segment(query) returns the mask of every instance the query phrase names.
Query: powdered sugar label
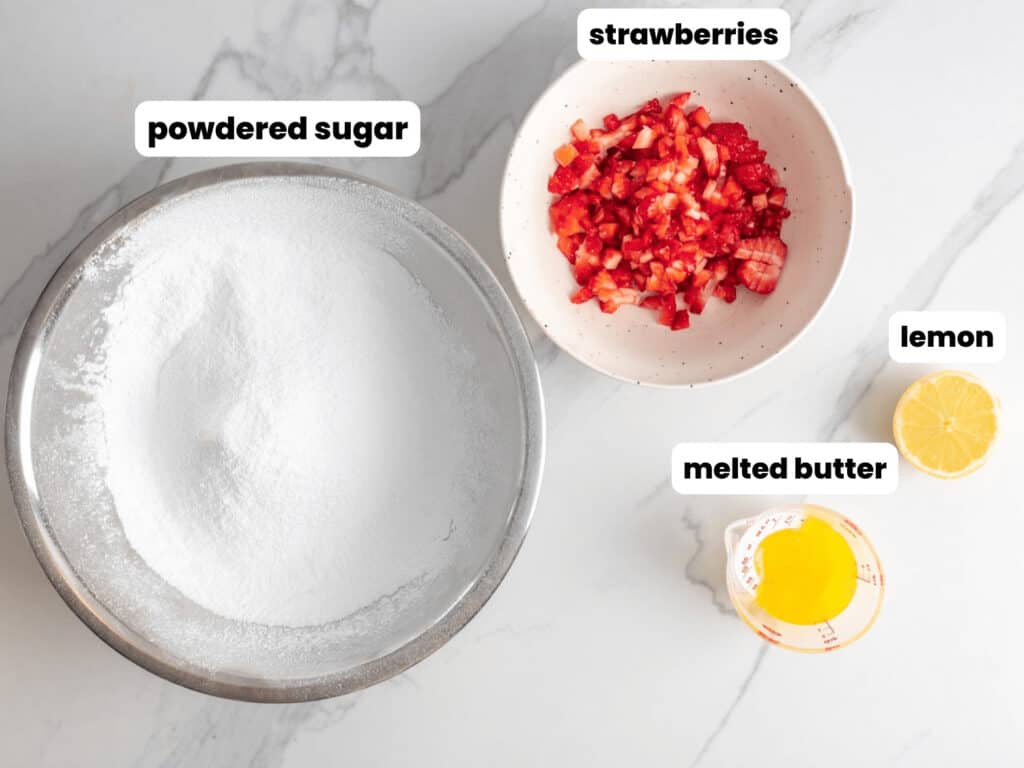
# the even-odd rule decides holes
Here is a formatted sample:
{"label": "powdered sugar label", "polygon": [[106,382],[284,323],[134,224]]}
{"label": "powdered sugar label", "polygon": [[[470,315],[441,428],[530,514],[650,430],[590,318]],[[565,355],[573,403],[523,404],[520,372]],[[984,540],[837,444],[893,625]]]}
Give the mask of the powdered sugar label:
{"label": "powdered sugar label", "polygon": [[146,157],[408,157],[420,150],[420,108],[412,101],[145,101],[135,111],[135,145],[138,152]]}

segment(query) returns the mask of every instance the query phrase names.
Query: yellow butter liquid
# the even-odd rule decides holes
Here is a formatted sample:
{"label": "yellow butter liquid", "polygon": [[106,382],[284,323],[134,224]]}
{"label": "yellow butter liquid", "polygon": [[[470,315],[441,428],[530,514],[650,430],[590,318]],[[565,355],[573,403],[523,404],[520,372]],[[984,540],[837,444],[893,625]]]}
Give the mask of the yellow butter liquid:
{"label": "yellow butter liquid", "polygon": [[755,599],[756,603],[770,615],[782,621],[798,625],[813,625],[833,619],[849,605],[857,586],[857,566],[853,551],[843,536],[824,520],[809,515],[800,527],[776,531],[763,539],[755,553],[755,567],[760,580]]}

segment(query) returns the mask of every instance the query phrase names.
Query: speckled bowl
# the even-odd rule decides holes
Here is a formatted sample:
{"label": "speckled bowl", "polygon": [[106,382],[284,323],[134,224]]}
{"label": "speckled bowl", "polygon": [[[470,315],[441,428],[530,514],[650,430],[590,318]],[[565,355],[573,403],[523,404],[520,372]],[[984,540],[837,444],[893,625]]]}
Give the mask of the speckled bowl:
{"label": "speckled bowl", "polygon": [[[555,343],[586,365],[616,378],[633,383],[667,387],[694,386],[723,381],[754,370],[791,345],[819,314],[835,287],[844,264],[852,235],[853,193],[846,160],[831,122],[803,84],[780,66],[764,62],[613,62],[579,61],[550,86],[527,115],[512,146],[503,181],[500,218],[504,249],[512,278],[527,309]],[[652,312],[627,307],[612,315],[602,314],[595,301],[576,306],[567,300],[577,286],[549,227],[546,181],[554,167],[553,149],[570,139],[569,126],[577,117],[596,127],[607,112],[628,113],[653,96],[665,97],[688,89],[694,93],[690,104],[703,104],[717,121],[741,121],[768,152],[768,160],[780,171],[793,214],[782,230],[790,252],[776,291],[765,297],[741,289],[735,304],[713,300],[687,331],[671,332],[656,323]]]}

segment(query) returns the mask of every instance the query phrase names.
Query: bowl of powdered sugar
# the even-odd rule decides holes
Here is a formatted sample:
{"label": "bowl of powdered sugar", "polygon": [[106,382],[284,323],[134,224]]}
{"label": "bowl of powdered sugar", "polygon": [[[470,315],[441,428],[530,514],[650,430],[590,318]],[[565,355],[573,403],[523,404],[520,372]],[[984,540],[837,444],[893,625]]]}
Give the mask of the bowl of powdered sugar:
{"label": "bowl of powdered sugar", "polygon": [[212,694],[261,701],[295,701],[338,695],[384,680],[424,658],[458,631],[492,594],[514,559],[532,514],[543,458],[543,415],[538,377],[525,333],[505,294],[471,247],[426,210],[371,183],[319,166],[262,162],[212,170],[171,182],[127,206],[99,227],[67,259],[43,293],[25,328],[15,359],[7,408],[7,448],[12,487],[29,540],[52,582],[75,612],[117,651],[168,679]]}

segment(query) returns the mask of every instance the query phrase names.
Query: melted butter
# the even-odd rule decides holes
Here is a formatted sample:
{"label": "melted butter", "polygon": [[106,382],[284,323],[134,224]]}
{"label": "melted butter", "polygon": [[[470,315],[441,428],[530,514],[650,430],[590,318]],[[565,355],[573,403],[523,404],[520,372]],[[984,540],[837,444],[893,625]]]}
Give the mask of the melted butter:
{"label": "melted butter", "polygon": [[760,579],[755,598],[758,605],[775,618],[792,624],[809,625],[825,622],[839,615],[850,603],[857,586],[857,566],[853,551],[842,535],[826,522],[818,518],[808,517],[800,527],[777,531],[764,538],[755,553],[755,566]]}

